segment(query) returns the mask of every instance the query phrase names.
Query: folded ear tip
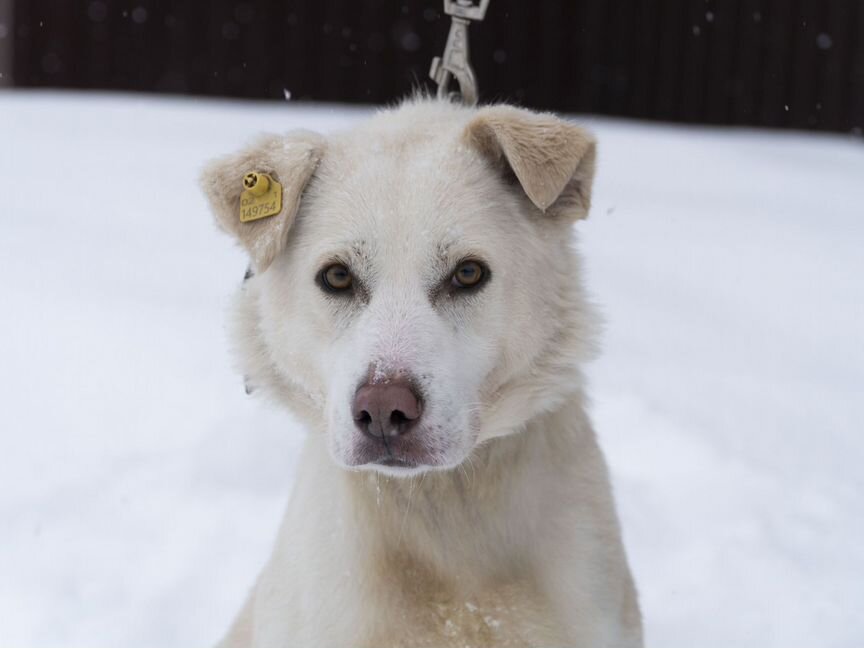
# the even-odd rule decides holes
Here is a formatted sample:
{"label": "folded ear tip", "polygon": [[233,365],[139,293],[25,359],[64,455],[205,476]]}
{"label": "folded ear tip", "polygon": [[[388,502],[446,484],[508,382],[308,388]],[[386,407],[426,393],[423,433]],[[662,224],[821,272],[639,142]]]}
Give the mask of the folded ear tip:
{"label": "folded ear tip", "polygon": [[481,153],[496,159],[505,158],[518,179],[526,196],[539,209],[545,212],[561,198],[577,175],[581,192],[590,184],[593,175],[596,141],[593,134],[579,126],[550,113],[540,113],[508,105],[494,105],[481,108],[468,124],[465,136]]}
{"label": "folded ear tip", "polygon": [[554,202],[554,197],[550,197],[550,192],[540,192],[532,190],[530,192],[526,190],[526,194],[533,204],[544,213],[550,205]]}

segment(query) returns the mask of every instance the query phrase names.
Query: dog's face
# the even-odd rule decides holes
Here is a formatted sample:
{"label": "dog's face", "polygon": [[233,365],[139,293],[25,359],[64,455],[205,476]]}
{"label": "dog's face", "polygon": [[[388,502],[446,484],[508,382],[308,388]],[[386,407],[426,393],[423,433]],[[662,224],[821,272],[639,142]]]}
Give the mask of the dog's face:
{"label": "dog's face", "polygon": [[[526,419],[566,396],[548,377],[576,363],[587,316],[569,243],[571,222],[587,213],[593,169],[593,142],[579,129],[555,118],[503,107],[473,111],[435,102],[422,102],[380,115],[365,126],[327,140],[304,132],[268,139],[241,154],[215,163],[205,174],[205,186],[222,227],[237,236],[250,253],[255,272],[240,294],[241,323],[235,330],[245,370],[254,384],[279,394],[328,436],[333,459],[348,468],[366,468],[402,475],[460,465],[479,441],[516,430]],[[253,170],[269,172],[285,186],[283,213],[253,224],[238,221],[242,175]]]}

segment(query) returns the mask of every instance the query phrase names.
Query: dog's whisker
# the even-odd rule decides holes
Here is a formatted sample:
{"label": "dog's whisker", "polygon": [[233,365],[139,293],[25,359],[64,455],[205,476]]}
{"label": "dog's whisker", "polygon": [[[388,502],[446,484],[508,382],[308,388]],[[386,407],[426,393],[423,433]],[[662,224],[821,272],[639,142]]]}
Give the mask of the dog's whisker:
{"label": "dog's whisker", "polygon": [[475,466],[473,458],[471,454],[469,454],[466,458],[467,462],[470,467],[472,471],[472,486],[473,484],[473,480],[476,475],[476,466]]}
{"label": "dog's whisker", "polygon": [[463,477],[464,481],[469,488],[471,484],[471,480],[470,478],[463,462],[463,463],[458,466],[459,470]]}
{"label": "dog's whisker", "polygon": [[408,497],[406,509],[403,515],[399,533],[397,540],[396,546],[397,550],[400,546],[408,516],[410,512],[415,483],[415,479],[413,476],[410,480]]}

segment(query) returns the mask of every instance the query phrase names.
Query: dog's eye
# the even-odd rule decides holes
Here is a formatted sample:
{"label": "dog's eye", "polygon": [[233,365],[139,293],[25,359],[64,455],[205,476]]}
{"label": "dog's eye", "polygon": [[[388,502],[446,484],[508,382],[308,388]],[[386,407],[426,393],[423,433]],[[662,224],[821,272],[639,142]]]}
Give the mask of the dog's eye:
{"label": "dog's eye", "polygon": [[348,290],[352,287],[353,281],[353,277],[349,269],[345,266],[341,264],[332,264],[321,271],[320,277],[321,285],[327,290],[331,292],[343,292]]}
{"label": "dog's eye", "polygon": [[483,265],[476,261],[468,260],[459,264],[454,273],[451,280],[451,285],[457,288],[474,288],[480,285],[485,278],[487,273]]}

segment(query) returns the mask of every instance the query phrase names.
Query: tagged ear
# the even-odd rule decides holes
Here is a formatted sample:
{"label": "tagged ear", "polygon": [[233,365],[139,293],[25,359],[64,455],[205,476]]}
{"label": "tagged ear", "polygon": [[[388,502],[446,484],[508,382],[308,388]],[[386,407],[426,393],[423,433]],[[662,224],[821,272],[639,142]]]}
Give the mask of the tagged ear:
{"label": "tagged ear", "polygon": [[509,166],[527,196],[540,210],[563,214],[575,219],[587,217],[595,166],[596,146],[593,137],[586,131],[550,114],[542,114],[507,106],[494,106],[481,109],[468,126],[465,135],[469,143],[496,163],[504,162]]}
{"label": "tagged ear", "polygon": [[[285,246],[288,234],[299,208],[301,196],[323,154],[324,140],[319,134],[303,131],[297,131],[284,136],[268,135],[238,153],[220,158],[207,165],[201,176],[201,184],[221,229],[234,236],[247,251],[257,272],[263,272]],[[282,185],[282,210],[274,216],[248,222],[240,222],[240,202],[244,176],[251,171],[265,172]]]}

